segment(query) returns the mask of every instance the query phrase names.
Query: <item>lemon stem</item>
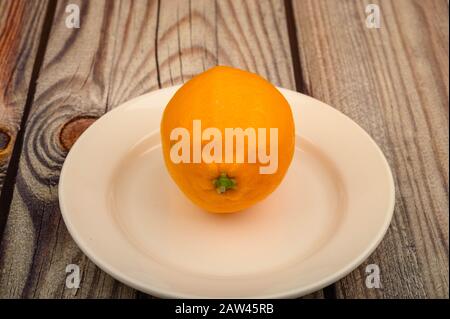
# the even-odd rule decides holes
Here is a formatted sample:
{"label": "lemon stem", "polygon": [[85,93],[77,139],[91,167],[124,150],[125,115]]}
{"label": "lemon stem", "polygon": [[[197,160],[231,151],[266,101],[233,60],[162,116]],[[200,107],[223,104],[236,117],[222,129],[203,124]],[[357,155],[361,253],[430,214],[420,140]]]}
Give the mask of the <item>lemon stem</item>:
{"label": "lemon stem", "polygon": [[221,173],[219,177],[213,180],[213,183],[216,189],[217,193],[221,194],[225,192],[229,189],[235,189],[237,184],[236,183],[235,179],[231,178],[228,177],[226,173]]}

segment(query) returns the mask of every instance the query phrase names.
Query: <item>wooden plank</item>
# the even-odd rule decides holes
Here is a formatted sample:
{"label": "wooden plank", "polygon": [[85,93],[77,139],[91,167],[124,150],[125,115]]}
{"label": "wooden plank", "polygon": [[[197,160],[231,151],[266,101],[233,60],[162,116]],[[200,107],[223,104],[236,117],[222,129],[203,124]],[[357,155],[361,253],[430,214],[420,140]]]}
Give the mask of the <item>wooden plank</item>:
{"label": "wooden plank", "polygon": [[[135,1],[58,1],[42,70],[41,70],[35,98],[27,125],[25,140],[8,221],[1,248],[0,297],[27,298],[80,297],[102,298],[109,297],[131,298],[136,296],[136,291],[117,282],[100,270],[82,254],[69,235],[61,218],[57,197],[57,187],[59,172],[68,149],[85,128],[104,112],[127,99],[157,87],[153,48],[156,22],[157,2]],[[80,289],[69,289],[65,288],[66,266],[71,263],[79,265],[82,273],[82,282]],[[65,9],[68,4],[78,4],[81,10],[81,27],[77,29],[68,29],[65,24],[66,14]],[[139,75],[151,76],[141,83]]]}
{"label": "wooden plank", "polygon": [[161,12],[159,28],[158,51],[162,87],[184,82],[194,75],[216,64],[233,66],[260,74],[276,85],[290,88],[294,87],[289,41],[287,35],[283,1],[238,1],[181,1],[161,2]]}
{"label": "wooden plank", "polygon": [[0,193],[2,189],[3,184],[16,136],[18,132],[27,95],[27,91],[30,80],[35,57],[39,41],[47,4],[47,1],[41,1],[29,3],[25,0],[14,1],[12,0],[0,1]]}
{"label": "wooden plank", "polygon": [[[276,85],[291,89],[295,88],[291,56],[283,1],[272,0],[256,1],[204,1],[179,1],[161,2],[158,43],[158,53],[160,80],[162,86],[168,86],[184,82],[196,74],[217,64],[228,65],[258,73]],[[304,297],[307,298],[323,298],[323,290]]]}
{"label": "wooden plank", "polygon": [[[306,88],[309,94],[330,104],[348,115],[368,131],[385,153],[393,171],[396,185],[396,199],[395,212],[392,223],[386,236],[377,250],[363,265],[335,285],[337,298],[429,298],[434,297],[449,298],[448,260],[449,241],[448,178],[448,156],[449,84],[448,80],[449,36],[448,3],[444,0],[422,1],[376,1],[380,8],[381,16],[381,29],[368,29],[365,24],[366,17],[365,8],[369,1],[327,1],[299,0],[294,3],[301,67]],[[368,289],[365,285],[365,266],[374,263],[381,269],[381,289]]]}
{"label": "wooden plank", "polygon": [[[133,97],[157,88],[183,82],[198,73],[218,63],[231,65],[260,73],[276,84],[287,87],[294,87],[283,4],[279,1],[214,2],[210,1],[72,1],[67,0],[58,2],[43,67],[27,127],[26,136],[4,239],[0,248],[0,297],[58,297],[71,298],[94,297],[142,297],[143,295],[119,283],[101,271],[81,253],[70,237],[61,219],[57,198],[57,186],[60,169],[67,151],[82,131],[104,112]],[[81,288],[72,290],[65,288],[65,266],[71,263],[79,265],[82,271]],[[71,2],[81,7],[81,29],[66,29],[65,24],[65,6]]]}

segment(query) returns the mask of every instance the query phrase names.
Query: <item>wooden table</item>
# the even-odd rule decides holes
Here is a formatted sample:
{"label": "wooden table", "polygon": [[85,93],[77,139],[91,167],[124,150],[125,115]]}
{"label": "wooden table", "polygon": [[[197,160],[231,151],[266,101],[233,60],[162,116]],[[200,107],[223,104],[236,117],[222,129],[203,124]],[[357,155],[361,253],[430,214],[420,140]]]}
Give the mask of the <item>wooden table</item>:
{"label": "wooden table", "polygon": [[[85,1],[77,0],[0,0],[0,297],[21,298],[143,298],[150,297],[118,282],[95,266],[78,248],[68,233],[60,215],[57,187],[60,170],[67,152],[80,134],[98,117],[125,101],[147,92],[187,81],[191,77],[216,64],[230,65],[258,73],[276,85],[306,93],[339,109],[363,127],[381,147],[393,170],[396,187],[395,213],[387,235],[372,256],[348,276],[331,286],[307,297],[318,298],[412,298],[449,297],[449,134],[449,31],[448,0],[375,0],[371,1],[291,0],[236,1],[232,0]],[[66,264],[79,264],[82,274],[80,289],[65,288]],[[365,284],[367,264],[378,264],[381,272],[381,289],[368,289]],[[381,28],[367,28],[365,7],[370,3],[380,5]],[[80,7],[81,28],[68,28],[66,6],[75,3]]]}

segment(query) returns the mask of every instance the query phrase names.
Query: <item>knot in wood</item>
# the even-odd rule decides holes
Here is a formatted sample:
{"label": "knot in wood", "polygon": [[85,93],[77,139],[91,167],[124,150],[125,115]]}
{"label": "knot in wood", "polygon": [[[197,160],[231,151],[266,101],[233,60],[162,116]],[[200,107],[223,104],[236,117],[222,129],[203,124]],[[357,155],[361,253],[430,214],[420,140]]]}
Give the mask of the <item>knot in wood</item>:
{"label": "knot in wood", "polygon": [[11,148],[11,143],[12,139],[10,134],[8,130],[5,129],[0,127],[0,159],[5,156],[8,155]]}
{"label": "knot in wood", "polygon": [[91,116],[80,116],[82,117],[77,117],[70,120],[64,124],[61,130],[59,138],[61,146],[64,151],[69,151],[73,145],[79,137],[91,124],[97,120],[97,117]]}

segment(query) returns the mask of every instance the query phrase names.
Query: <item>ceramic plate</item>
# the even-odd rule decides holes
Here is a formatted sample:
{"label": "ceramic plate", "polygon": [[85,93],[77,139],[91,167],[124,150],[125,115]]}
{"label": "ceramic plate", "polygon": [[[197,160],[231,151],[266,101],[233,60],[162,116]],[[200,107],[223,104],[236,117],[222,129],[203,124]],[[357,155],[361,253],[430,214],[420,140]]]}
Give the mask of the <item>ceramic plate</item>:
{"label": "ceramic plate", "polygon": [[392,175],[386,160],[379,148],[365,131],[350,119],[335,109],[313,98],[289,90],[279,89],[291,104],[296,126],[296,146],[294,158],[286,176],[279,188],[266,199],[249,209],[238,214],[213,214],[205,212],[193,205],[181,192],[170,178],[164,166],[159,134],[160,119],[165,106],[179,87],[172,87],[147,94],[134,99],[106,114],[85,131],[68,154],[61,173],[59,188],[59,199],[63,218],[70,233],[83,252],[102,269],[120,281],[141,291],[161,297],[252,298],[297,297],[315,291],[340,279],[362,263],[375,249],[386,232],[392,216],[394,204],[394,185]]}

